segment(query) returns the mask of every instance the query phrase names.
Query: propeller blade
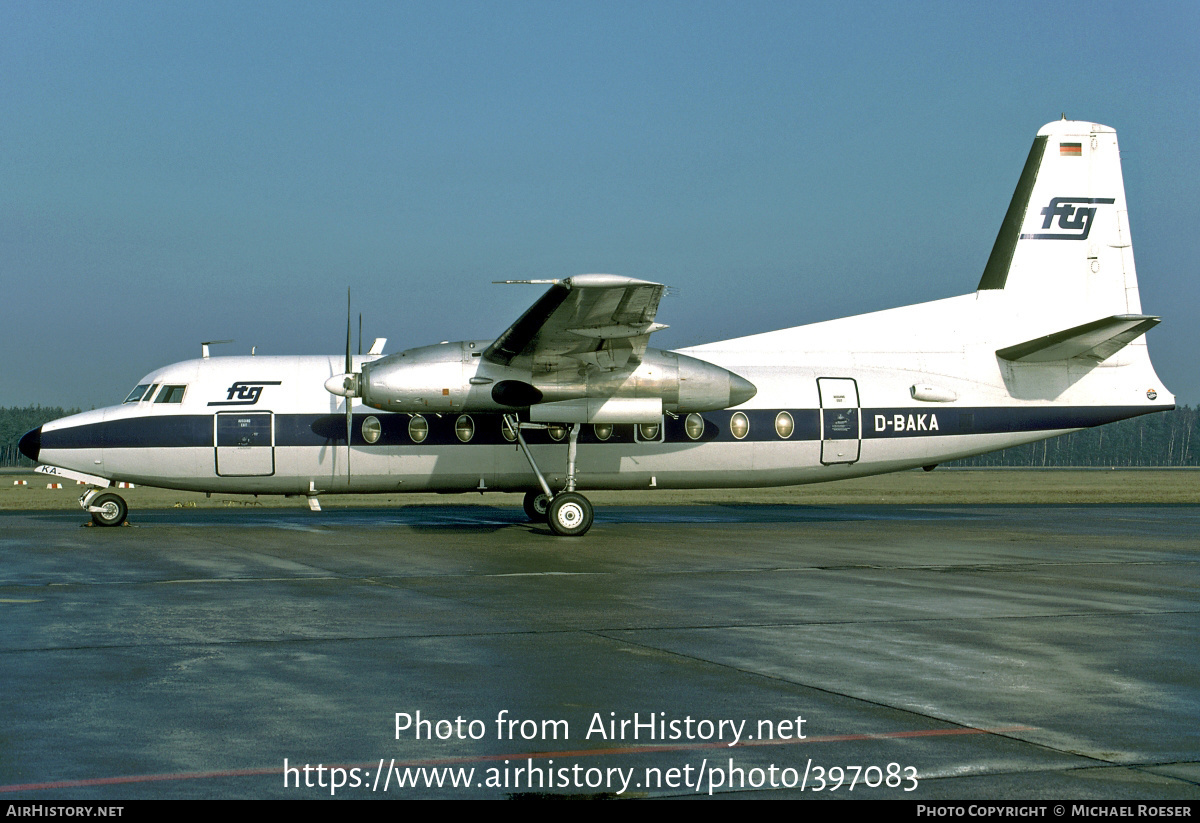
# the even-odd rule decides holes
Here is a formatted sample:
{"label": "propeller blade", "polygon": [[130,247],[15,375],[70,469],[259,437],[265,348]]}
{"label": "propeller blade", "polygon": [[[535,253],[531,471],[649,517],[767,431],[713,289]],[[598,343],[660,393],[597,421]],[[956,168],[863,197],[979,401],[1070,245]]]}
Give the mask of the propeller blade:
{"label": "propeller blade", "polygon": [[346,396],[346,435],[347,439],[346,450],[346,462],[347,476],[350,477],[350,448],[353,425],[352,397]]}

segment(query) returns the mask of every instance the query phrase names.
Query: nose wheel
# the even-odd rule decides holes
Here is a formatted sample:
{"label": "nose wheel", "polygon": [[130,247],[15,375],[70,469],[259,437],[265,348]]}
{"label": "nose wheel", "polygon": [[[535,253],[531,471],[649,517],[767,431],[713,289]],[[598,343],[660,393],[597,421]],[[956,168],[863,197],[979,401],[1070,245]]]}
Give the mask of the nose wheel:
{"label": "nose wheel", "polygon": [[90,498],[86,495],[80,502],[91,515],[93,523],[98,526],[111,527],[122,525],[126,520],[129,508],[123,498],[118,495],[110,493],[103,493]]}

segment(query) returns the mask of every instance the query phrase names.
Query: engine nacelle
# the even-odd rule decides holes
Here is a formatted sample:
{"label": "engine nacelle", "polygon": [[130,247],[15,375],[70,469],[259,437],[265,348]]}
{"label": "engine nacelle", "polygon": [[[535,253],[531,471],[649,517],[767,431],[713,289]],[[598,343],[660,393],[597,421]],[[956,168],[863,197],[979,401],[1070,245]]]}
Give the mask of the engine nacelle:
{"label": "engine nacelle", "polygon": [[471,385],[469,379],[478,365],[484,346],[474,342],[440,343],[403,351],[363,365],[358,389],[364,404],[381,410],[425,413],[464,411]]}
{"label": "engine nacelle", "polygon": [[[537,374],[485,361],[482,356],[488,341],[468,341],[459,343],[444,343],[400,352],[363,365],[361,376],[351,388],[367,406],[383,410],[414,413],[511,411],[539,406],[539,418],[557,405],[568,418],[558,422],[610,422],[609,417],[639,419],[648,415],[651,407],[672,413],[689,413],[724,409],[744,403],[756,394],[756,387],[744,378],[711,363],[669,351],[648,348],[636,368],[606,370],[582,365]],[[608,400],[643,401],[608,404]]]}
{"label": "engine nacelle", "polygon": [[533,375],[532,384],[542,396],[542,402],[549,403],[584,398],[660,398],[664,411],[683,414],[728,408],[746,402],[756,394],[757,388],[744,378],[712,363],[673,352],[648,348],[639,364],[634,369],[607,371],[598,369],[562,370],[546,375]]}

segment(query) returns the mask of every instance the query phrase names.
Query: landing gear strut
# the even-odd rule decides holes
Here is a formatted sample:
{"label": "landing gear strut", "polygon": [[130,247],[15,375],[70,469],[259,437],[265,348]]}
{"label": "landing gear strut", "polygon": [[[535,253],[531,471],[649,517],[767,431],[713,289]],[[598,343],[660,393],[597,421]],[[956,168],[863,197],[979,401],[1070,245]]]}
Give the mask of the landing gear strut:
{"label": "landing gear strut", "polygon": [[517,443],[531,466],[542,492],[532,491],[526,493],[523,504],[526,513],[534,522],[546,522],[553,532],[561,536],[581,536],[589,530],[593,522],[594,508],[586,497],[576,492],[576,465],[579,424],[572,424],[569,429],[566,482],[565,488],[557,494],[552,493],[543,474],[537,465],[521,433],[521,428],[547,428],[541,424],[520,423],[515,415],[506,415],[506,423],[516,436]]}

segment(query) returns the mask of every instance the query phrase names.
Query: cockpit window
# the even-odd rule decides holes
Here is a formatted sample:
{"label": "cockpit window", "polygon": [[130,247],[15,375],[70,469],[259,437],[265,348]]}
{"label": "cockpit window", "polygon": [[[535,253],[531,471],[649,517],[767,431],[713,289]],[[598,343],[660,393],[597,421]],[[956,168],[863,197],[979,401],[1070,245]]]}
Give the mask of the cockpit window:
{"label": "cockpit window", "polygon": [[132,403],[140,401],[146,393],[147,390],[150,384],[140,384],[131,392],[123,402],[126,403]]}
{"label": "cockpit window", "polygon": [[154,403],[165,403],[178,404],[182,402],[186,387],[185,385],[164,385],[158,395],[155,399]]}

